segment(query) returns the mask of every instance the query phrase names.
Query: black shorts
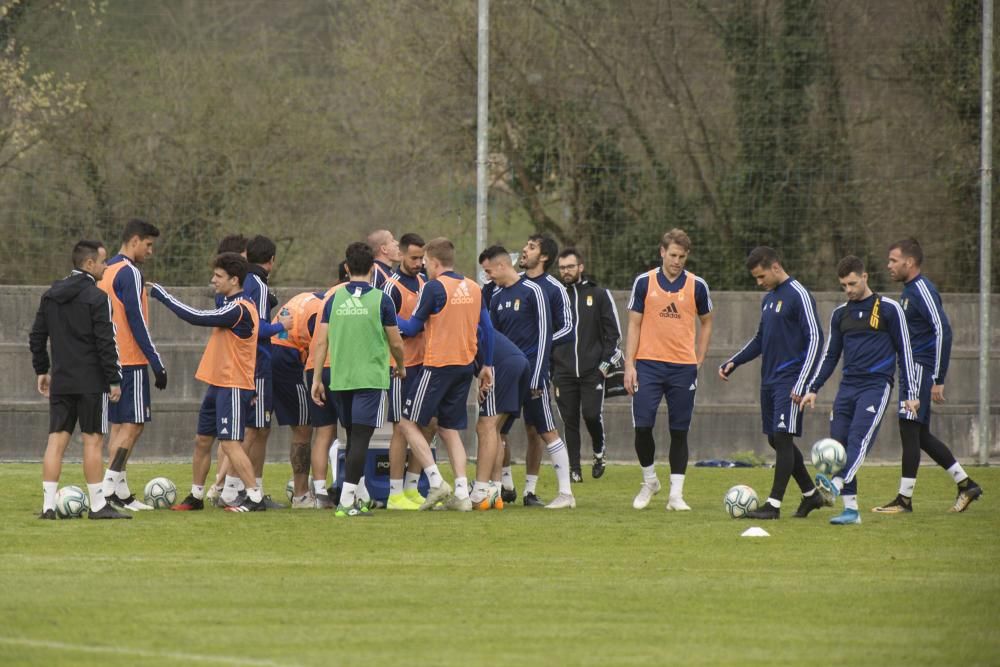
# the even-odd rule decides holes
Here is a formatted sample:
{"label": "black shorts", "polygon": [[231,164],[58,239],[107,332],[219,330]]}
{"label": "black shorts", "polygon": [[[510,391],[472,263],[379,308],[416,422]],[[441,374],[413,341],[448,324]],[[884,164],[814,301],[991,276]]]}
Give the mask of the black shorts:
{"label": "black shorts", "polygon": [[88,434],[106,434],[108,430],[109,404],[109,397],[107,393],[90,393],[88,394],[72,394],[50,395],[50,433],[63,432],[72,433],[79,422],[81,432]]}

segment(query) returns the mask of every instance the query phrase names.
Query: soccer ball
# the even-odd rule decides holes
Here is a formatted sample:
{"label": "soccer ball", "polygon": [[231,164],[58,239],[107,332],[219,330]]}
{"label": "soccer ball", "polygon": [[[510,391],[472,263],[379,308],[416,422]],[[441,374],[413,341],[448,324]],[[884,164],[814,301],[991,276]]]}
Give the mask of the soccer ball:
{"label": "soccer ball", "polygon": [[177,490],[175,484],[169,479],[162,477],[158,477],[149,481],[146,485],[144,491],[144,495],[145,503],[157,509],[168,509],[177,502]]}
{"label": "soccer ball", "polygon": [[57,514],[62,518],[80,518],[90,507],[89,496],[79,486],[66,486],[59,489],[56,494],[55,503]]}
{"label": "soccer ball", "polygon": [[825,438],[816,442],[813,446],[811,452],[812,463],[817,470],[821,473],[828,476],[833,475],[841,471],[846,463],[846,452],[843,446],[837,441],[831,438]]}
{"label": "soccer ball", "polygon": [[[287,482],[285,489],[287,499],[291,502],[293,498],[294,494],[294,477]],[[309,475],[307,485],[308,483],[307,490],[312,488],[313,479],[311,475]]]}
{"label": "soccer ball", "polygon": [[727,512],[733,519],[745,517],[748,512],[756,510],[759,504],[759,500],[756,492],[750,487],[746,485],[736,485],[729,489],[726,494],[724,500],[724,505]]}

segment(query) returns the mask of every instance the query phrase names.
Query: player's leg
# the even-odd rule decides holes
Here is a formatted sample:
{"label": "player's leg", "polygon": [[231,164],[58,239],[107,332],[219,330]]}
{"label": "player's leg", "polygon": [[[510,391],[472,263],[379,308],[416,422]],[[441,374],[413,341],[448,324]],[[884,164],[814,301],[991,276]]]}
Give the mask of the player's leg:
{"label": "player's leg", "polygon": [[[192,464],[192,481],[191,492],[181,501],[170,509],[177,511],[195,511],[204,509],[205,489],[205,484],[211,464],[211,448],[217,433],[217,400],[220,387],[209,386],[206,391],[199,412],[196,434],[194,441]],[[227,419],[226,427],[228,432],[229,427]]]}
{"label": "player's leg", "polygon": [[948,510],[952,512],[963,512],[974,501],[980,498],[983,492],[981,487],[970,477],[947,446],[930,432],[929,422],[920,424],[920,449],[925,452],[942,468],[950,475],[957,485],[957,494],[955,504]]}
{"label": "player's leg", "polygon": [[347,391],[333,391],[341,420],[347,431],[348,441],[343,484],[339,503],[336,512],[337,517],[369,516],[371,504],[363,488],[364,484],[363,478],[367,454],[374,431],[383,424],[386,392],[380,389],[362,389]]}
{"label": "player's leg", "polygon": [[309,475],[311,460],[311,451],[312,429],[311,425],[291,425],[291,439],[289,453],[289,459],[292,472],[293,485],[292,508],[314,508],[314,503],[309,486]]}
{"label": "player's leg", "polygon": [[539,477],[543,446],[543,442],[536,431],[528,426],[525,421],[526,448],[525,455],[525,486],[523,492],[523,496],[526,505],[539,507],[545,505],[537,498],[536,489]]}
{"label": "player's leg", "polygon": [[47,442],[42,464],[43,509],[39,515],[41,519],[56,519],[55,502],[64,454],[77,421],[76,408],[76,398],[72,396],[51,394],[49,398],[49,413],[50,421]]}
{"label": "player's leg", "polygon": [[[246,490],[246,494],[238,505],[225,507],[227,511],[240,512],[262,511],[267,509],[263,496],[263,489],[258,483],[253,463],[244,448],[247,427],[246,420],[254,413],[252,402],[255,392],[247,389],[223,388],[218,393],[216,412],[217,419],[216,428],[220,436],[220,446],[229,458],[231,469],[241,480]],[[230,433],[230,440],[221,435],[225,429]]]}
{"label": "player's leg", "polygon": [[632,414],[635,433],[634,446],[641,469],[643,480],[638,493],[633,500],[633,508],[644,509],[651,501],[653,496],[659,493],[661,486],[655,471],[655,443],[653,435],[657,409],[666,389],[663,364],[640,359],[636,364],[638,389],[632,397]]}
{"label": "player's leg", "polygon": [[571,484],[569,456],[564,442],[556,429],[548,387],[543,387],[541,395],[533,398],[525,405],[524,412],[525,424],[531,426],[533,430],[543,442],[551,459],[558,485],[558,496],[545,507],[553,509],[558,509],[575,507]]}
{"label": "player's leg", "polygon": [[[420,370],[419,366],[407,367],[407,373],[405,379],[394,375],[390,379],[390,384],[387,396],[387,416],[392,425],[392,432],[389,448],[389,463],[390,467],[387,509],[405,511],[418,510],[422,500],[418,503],[406,496],[406,483],[411,479],[418,482],[420,472],[415,460],[407,461],[407,441],[399,424],[403,417],[403,403]],[[416,483],[412,486],[415,491]]]}
{"label": "player's leg", "polygon": [[853,416],[848,430],[845,448],[847,456],[844,469],[834,479],[834,483],[842,479],[841,494],[845,512],[831,519],[831,524],[840,525],[862,523],[858,510],[857,487],[857,474],[877,436],[881,421],[890,400],[892,387],[888,382],[881,386],[873,385],[858,389],[855,394]]}
{"label": "player's leg", "polygon": [[432,368],[424,366],[406,398],[400,427],[410,447],[411,458],[419,464],[428,479],[430,489],[421,509],[426,510],[447,499],[451,493],[451,487],[443,478],[433,458],[427,438],[421,428],[429,425],[436,414],[447,379],[447,370],[440,368]]}
{"label": "player's leg", "polygon": [[115,507],[128,509],[133,511],[152,510],[152,507],[136,499],[128,486],[126,469],[127,464],[135,445],[143,431],[145,422],[150,420],[150,386],[147,367],[127,367],[122,369],[121,397],[118,402],[109,404],[109,418],[111,429],[108,444],[109,465],[102,483],[102,492]]}
{"label": "player's leg", "polygon": [[91,505],[88,517],[92,519],[132,519],[128,513],[119,513],[107,500],[102,492],[103,440],[109,429],[108,415],[109,411],[109,399],[107,393],[78,394],[77,411],[83,442],[83,470],[88,490]]}
{"label": "player's leg", "polygon": [[592,477],[596,479],[603,475],[605,464],[605,432],[603,419],[604,399],[604,378],[599,371],[595,371],[583,378],[580,390],[581,394],[580,401],[583,419],[591,439],[593,459],[592,470]]}
{"label": "player's leg", "polygon": [[583,478],[580,474],[581,464],[581,433],[580,429],[581,409],[581,379],[568,376],[554,376],[553,380],[554,394],[559,414],[563,423],[566,447],[572,480],[581,482]]}
{"label": "player's leg", "polygon": [[666,510],[687,511],[691,509],[683,499],[683,489],[686,477],[686,470],[689,458],[688,433],[693,413],[697,384],[697,366],[674,367],[670,370],[665,389],[671,440],[669,453],[670,471],[670,491]]}
{"label": "player's leg", "polygon": [[873,508],[873,512],[887,514],[912,513],[912,500],[921,458],[920,433],[921,424],[929,415],[931,383],[930,376],[923,373],[924,367],[916,365],[916,391],[921,405],[918,413],[908,412],[905,408],[902,394],[899,395],[898,424],[902,451],[901,464],[901,475],[898,493],[891,501],[883,505]]}

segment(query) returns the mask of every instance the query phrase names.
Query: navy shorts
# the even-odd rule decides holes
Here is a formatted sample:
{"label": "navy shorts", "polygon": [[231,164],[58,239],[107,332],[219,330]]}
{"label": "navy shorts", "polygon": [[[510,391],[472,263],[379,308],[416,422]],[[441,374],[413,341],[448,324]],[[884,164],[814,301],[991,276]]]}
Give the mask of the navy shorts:
{"label": "navy shorts", "polygon": [[467,427],[468,420],[466,404],[473,376],[472,364],[470,364],[465,366],[423,367],[418,381],[407,396],[403,410],[403,417],[415,422],[421,426],[427,426],[437,416],[439,428],[461,430]]}
{"label": "navy shorts", "polygon": [[384,422],[387,390],[379,389],[356,389],[354,390],[340,390],[330,392],[337,406],[341,424],[346,428],[354,424],[366,425],[375,428],[381,427]]}
{"label": "navy shorts", "polygon": [[108,415],[109,421],[113,424],[132,423],[141,424],[151,421],[150,398],[150,386],[148,370],[147,366],[126,366],[122,368],[121,399],[116,403],[110,403]]}
{"label": "navy shorts", "polygon": [[106,434],[108,429],[109,397],[107,393],[88,393],[86,394],[50,394],[49,400],[50,408],[50,422],[49,433],[66,432],[72,434],[78,422],[82,433],[89,434]]}
{"label": "navy shorts", "polygon": [[929,427],[931,418],[931,391],[933,387],[933,371],[931,367],[918,364],[914,364],[916,388],[920,404],[919,410],[916,414],[907,411],[904,406],[904,396],[900,393],[899,397],[898,414],[900,420],[916,421]]}
{"label": "navy shorts", "polygon": [[270,428],[273,408],[273,384],[270,376],[255,378],[256,392],[256,399],[248,416],[248,420],[245,426],[261,429],[266,428]]}
{"label": "navy shorts", "polygon": [[403,379],[391,374],[388,395],[388,413],[387,417],[390,422],[397,423],[401,421],[403,417],[403,405],[406,398],[410,394],[417,382],[422,369],[421,365],[406,367],[406,377]]}
{"label": "navy shorts", "polygon": [[857,491],[856,475],[877,436],[882,417],[890,400],[892,388],[891,382],[877,381],[858,385],[846,385],[842,383],[836,396],[831,414],[830,436],[845,447],[847,460],[844,469],[836,475],[844,480],[843,495],[855,495]]}
{"label": "navy shorts", "polygon": [[310,388],[306,386],[304,380],[298,383],[273,382],[274,394],[274,415],[279,426],[305,426],[310,424]]}
{"label": "navy shorts", "polygon": [[[310,394],[308,405],[310,422],[314,428],[319,428],[332,426],[336,426],[338,419],[338,410],[331,391],[329,389],[330,372],[329,368],[324,368],[322,372],[322,377],[325,396],[323,406],[317,405],[312,399]],[[314,370],[310,369],[306,371],[306,382],[310,392],[314,377]]]}
{"label": "navy shorts", "polygon": [[223,440],[242,441],[245,435],[246,421],[252,409],[251,405],[255,392],[245,389],[222,387],[211,385],[207,389],[200,408],[197,431],[198,435],[210,436]]}
{"label": "navy shorts", "polygon": [[524,422],[528,426],[533,426],[538,433],[545,433],[556,430],[555,421],[548,386],[547,383],[543,388],[540,396],[533,396],[529,390],[528,398],[523,407]]}
{"label": "navy shorts", "polygon": [[802,413],[800,407],[791,400],[791,392],[794,386],[793,382],[762,386],[760,392],[760,401],[763,433],[770,435],[784,432],[797,436],[801,436],[802,430]]}
{"label": "navy shorts", "polygon": [[655,424],[657,410],[662,399],[666,397],[670,430],[685,431],[689,429],[694,407],[697,384],[697,366],[646,360],[637,360],[636,365],[638,390],[633,397],[632,404],[633,426],[639,428],[652,428]]}
{"label": "navy shorts", "polygon": [[479,416],[491,417],[502,414],[509,414],[515,419],[520,416],[522,407],[530,396],[531,366],[526,358],[519,356],[512,356],[501,364],[494,367],[494,385],[480,405]]}

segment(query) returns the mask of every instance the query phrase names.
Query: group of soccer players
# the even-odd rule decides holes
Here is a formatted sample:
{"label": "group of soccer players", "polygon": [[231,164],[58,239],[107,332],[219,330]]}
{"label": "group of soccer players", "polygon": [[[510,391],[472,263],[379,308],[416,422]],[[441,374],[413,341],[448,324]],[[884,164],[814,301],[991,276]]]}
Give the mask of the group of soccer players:
{"label": "group of soccer players", "polygon": [[[336,284],[326,290],[296,294],[280,307],[267,283],[276,259],[276,245],[264,236],[223,238],[213,265],[214,309],[197,309],[183,303],[158,284],[145,285],[139,267],[151,254],[160,230],[137,219],[126,225],[121,248],[97,283],[109,296],[121,369],[121,400],[110,405],[109,464],[101,489],[108,503],[125,511],[152,509],[134,496],[127,483],[126,463],[150,415],[149,368],[159,390],[167,387],[167,373],[148,328],[148,293],[187,323],[212,329],[196,378],[208,384],[198,417],[190,492],[174,510],[202,510],[207,499],[236,513],[282,507],[263,493],[263,468],[272,415],[291,430],[292,508],[330,508],[343,517],[369,517],[374,506],[363,477],[366,453],[375,430],[391,420],[389,510],[445,509],[462,511],[500,509],[517,498],[504,439],[521,417],[529,440],[522,504],[553,509],[575,508],[570,460],[554,418],[549,391],[552,349],[573,340],[574,324],[565,287],[547,272],[559,252],[553,239],[533,234],[520,253],[519,272],[506,248],[491,245],[478,259],[488,281],[485,286],[455,271],[455,247],[450,241],[377,230],[347,247]],[[921,450],[949,472],[959,488],[953,511],[963,511],[983,493],[929,429],[931,401],[942,402],[952,334],[935,287],[920,271],[923,256],[919,243],[909,238],[890,247],[889,274],[905,286],[900,302],[871,292],[863,263],[853,256],[842,259],[837,274],[848,301],[834,310],[826,343],[809,290],[785,272],[777,251],[761,246],[749,253],[747,268],[766,293],[756,334],[717,371],[725,382],[737,367],[762,356],[760,396],[763,430],[777,455],[773,485],[766,502],[749,517],[777,520],[787,484],[793,476],[803,495],[795,517],[803,517],[841,496],[845,510],[830,523],[859,524],[856,478],[889,403],[898,366],[903,472],[898,497],[875,512],[910,513]],[[708,351],[714,313],[708,284],[684,268],[693,244],[685,232],[674,228],[660,238],[661,265],[636,277],[629,300],[623,383],[631,398],[636,450],[643,478],[632,507],[644,510],[661,488],[656,472],[653,429],[659,404],[666,399],[669,421],[670,490],[666,510],[689,511],[683,493],[698,374]],[[832,411],[831,436],[847,448],[847,465],[833,478],[811,478],[793,438],[801,434],[803,410],[809,407],[843,355],[843,377]],[[478,378],[477,475],[470,486],[461,434],[467,427],[466,401]],[[543,444],[558,480],[558,495],[546,505],[536,494]],[[335,496],[327,486],[328,462],[339,447],[338,422],[346,435],[344,482]],[[446,448],[454,476],[453,486],[443,479],[428,442],[435,435]],[[208,484],[212,443],[220,441],[216,478]]]}

